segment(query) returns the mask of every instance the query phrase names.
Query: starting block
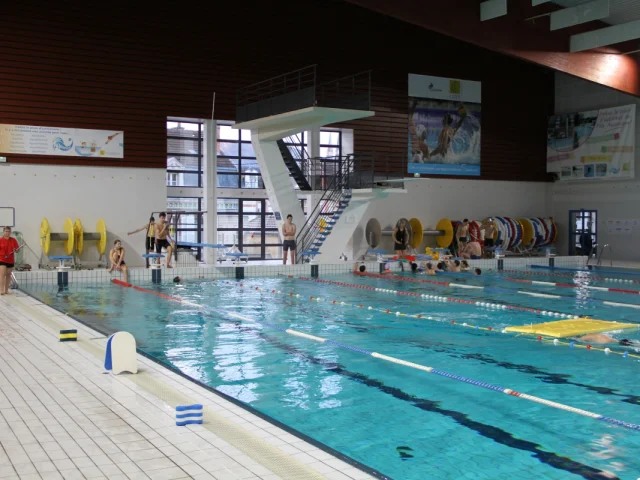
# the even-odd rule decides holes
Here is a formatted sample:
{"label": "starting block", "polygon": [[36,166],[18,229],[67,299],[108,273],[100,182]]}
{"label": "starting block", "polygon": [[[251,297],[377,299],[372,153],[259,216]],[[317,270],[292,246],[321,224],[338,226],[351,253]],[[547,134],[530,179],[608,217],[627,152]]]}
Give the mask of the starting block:
{"label": "starting block", "polygon": [[301,257],[302,255],[303,263],[304,263],[305,256],[306,257],[310,257],[310,263],[313,263],[315,260],[315,256],[320,254],[320,252],[316,250],[312,250],[310,251],[306,251],[300,252]]}
{"label": "starting block", "polygon": [[50,260],[59,261],[59,264],[57,268],[58,270],[65,269],[69,269],[72,267],[65,265],[65,261],[72,261],[74,257],[65,255],[63,256],[50,256],[49,258]]}
{"label": "starting block", "polygon": [[245,253],[237,252],[228,252],[224,254],[226,257],[230,257],[230,258],[234,264],[241,263],[244,259],[245,263],[248,263],[249,255]]}
{"label": "starting block", "polygon": [[[152,283],[161,283],[162,277],[162,267],[161,263],[152,262],[149,266],[151,270],[152,276]],[[142,257],[146,259],[157,259],[164,258],[166,255],[155,253],[151,253],[147,254],[142,254]]]}
{"label": "starting block", "polygon": [[74,257],[70,256],[64,255],[62,256],[52,256],[48,258],[52,260],[56,260],[60,262],[57,268],[57,281],[59,289],[66,289],[68,286],[68,270],[72,267],[65,265],[65,261],[72,261]]}

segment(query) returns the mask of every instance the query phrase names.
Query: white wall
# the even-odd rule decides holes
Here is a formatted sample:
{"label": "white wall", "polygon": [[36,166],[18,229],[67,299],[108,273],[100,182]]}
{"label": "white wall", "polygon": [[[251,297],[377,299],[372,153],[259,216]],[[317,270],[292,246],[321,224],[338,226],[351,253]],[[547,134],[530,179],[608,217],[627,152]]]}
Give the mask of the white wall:
{"label": "white wall", "polygon": [[[630,236],[609,235],[606,230],[606,220],[615,218],[628,219],[640,219],[637,207],[640,203],[640,183],[637,179],[640,174],[640,156],[636,147],[635,158],[635,170],[636,180],[571,181],[555,182],[550,188],[550,201],[553,216],[559,219],[559,231],[557,245],[560,254],[566,254],[568,250],[568,211],[572,209],[594,209],[598,211],[598,242],[601,246],[607,243],[612,246],[612,251],[604,254],[603,258],[623,260],[640,260],[640,250],[636,247],[640,241],[640,229]],[[555,113],[559,114],[568,113],[633,104],[640,104],[640,99],[566,74],[556,73],[555,80]],[[636,108],[636,145],[640,138],[640,108]]]}
{"label": "white wall", "polygon": [[[39,235],[40,221],[46,216],[53,232],[62,232],[63,221],[70,216],[73,222],[77,217],[82,221],[85,231],[94,231],[97,220],[102,217],[106,223],[108,234],[108,249],[116,238],[121,239],[127,252],[126,261],[133,266],[143,266],[144,262],[140,255],[144,252],[144,232],[139,233],[134,236],[127,236],[127,232],[141,227],[148,219],[151,212],[166,209],[166,171],[162,169],[87,167],[7,164],[0,166],[0,176],[2,183],[0,190],[0,206],[10,206],[16,209],[16,224],[15,229],[23,233],[28,244],[39,257],[41,253]],[[93,241],[86,245],[81,260],[97,261],[98,254]],[[61,244],[53,243],[49,255],[64,254]],[[37,269],[38,260],[27,250],[26,261]]]}
{"label": "white wall", "polygon": [[[374,217],[380,221],[383,230],[392,228],[402,216],[408,219],[415,217],[421,221],[425,229],[434,229],[439,218],[481,220],[489,216],[521,217],[526,216],[549,216],[549,206],[547,202],[549,184],[542,182],[521,182],[437,179],[418,179],[405,182],[407,194],[395,193],[388,198],[378,199],[362,220],[354,237],[360,243],[365,241],[364,231],[369,218]],[[381,248],[392,251],[393,245],[390,235],[382,238]],[[435,239],[427,237],[423,245],[435,245]],[[360,252],[362,245],[353,245],[353,252]]]}

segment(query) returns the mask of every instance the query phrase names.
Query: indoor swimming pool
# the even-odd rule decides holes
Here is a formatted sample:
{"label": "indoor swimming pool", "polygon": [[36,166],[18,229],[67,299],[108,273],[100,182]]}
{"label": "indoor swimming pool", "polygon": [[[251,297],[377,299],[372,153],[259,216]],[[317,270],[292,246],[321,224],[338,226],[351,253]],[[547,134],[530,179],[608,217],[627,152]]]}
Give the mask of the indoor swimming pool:
{"label": "indoor swimming pool", "polygon": [[[109,284],[75,284],[63,293],[50,285],[25,284],[24,291],[106,334],[120,330],[132,332],[142,352],[206,385],[236,399],[389,478],[407,480],[431,478],[539,478],[636,479],[640,474],[640,432],[413,368],[384,361],[367,354],[373,352],[524,393],[635,424],[640,424],[640,389],[636,386],[640,364],[634,350],[611,344],[611,350],[630,353],[626,357],[544,341],[532,336],[502,333],[505,327],[546,322],[577,316],[639,324],[640,285],[609,281],[595,273],[527,270],[519,272],[486,272],[480,277],[461,274],[429,276],[401,273],[384,277],[337,275],[319,279],[279,277],[213,281],[185,280],[182,284],[142,285],[140,290]],[[612,332],[616,338],[640,339],[640,329]],[[303,335],[335,341],[321,343]]]}

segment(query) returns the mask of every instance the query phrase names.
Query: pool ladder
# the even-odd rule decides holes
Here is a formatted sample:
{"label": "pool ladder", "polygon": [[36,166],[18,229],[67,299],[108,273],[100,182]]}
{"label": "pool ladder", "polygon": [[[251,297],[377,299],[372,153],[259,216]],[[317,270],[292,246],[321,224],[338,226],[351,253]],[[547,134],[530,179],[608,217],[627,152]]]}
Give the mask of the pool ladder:
{"label": "pool ladder", "polygon": [[[596,266],[601,266],[602,258],[602,256],[604,252],[608,247],[610,254],[612,254],[612,249],[610,245],[611,244],[605,244],[598,255],[597,263]],[[610,266],[613,266],[613,260],[614,259],[610,258]]]}

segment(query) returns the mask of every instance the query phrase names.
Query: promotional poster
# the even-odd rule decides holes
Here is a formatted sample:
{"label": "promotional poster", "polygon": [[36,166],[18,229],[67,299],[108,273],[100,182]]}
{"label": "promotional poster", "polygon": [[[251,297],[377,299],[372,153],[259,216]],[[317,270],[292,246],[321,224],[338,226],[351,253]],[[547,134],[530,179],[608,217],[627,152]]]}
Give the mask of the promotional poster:
{"label": "promotional poster", "polygon": [[7,154],[48,155],[58,156],[100,157],[107,158],[124,158],[124,135],[122,131],[113,131],[52,127],[22,125],[0,124],[0,154]]}
{"label": "promotional poster", "polygon": [[549,118],[547,133],[547,172],[557,174],[560,180],[596,180],[621,178],[626,179],[634,178],[635,140],[635,127],[636,105],[630,105],[570,114],[556,115]]}
{"label": "promotional poster", "polygon": [[408,173],[474,176],[480,176],[481,104],[481,83],[473,81],[409,74],[409,110]]}

